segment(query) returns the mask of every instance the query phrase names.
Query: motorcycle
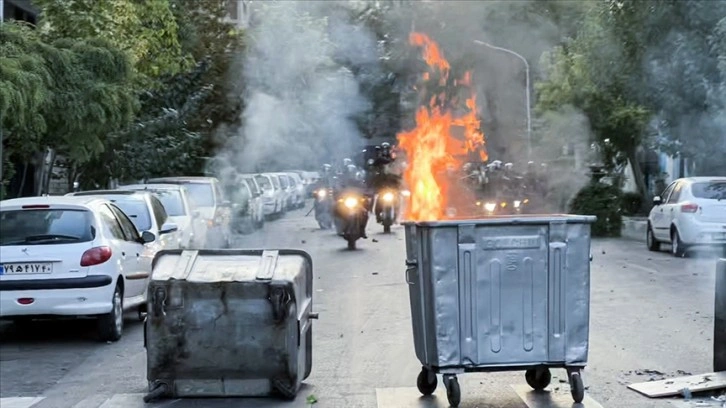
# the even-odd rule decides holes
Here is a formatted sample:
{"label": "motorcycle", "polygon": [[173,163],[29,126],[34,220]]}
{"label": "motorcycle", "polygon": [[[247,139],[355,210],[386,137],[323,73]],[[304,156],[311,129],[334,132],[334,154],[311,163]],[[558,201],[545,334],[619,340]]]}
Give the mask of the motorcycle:
{"label": "motorcycle", "polygon": [[399,192],[396,190],[387,188],[381,190],[377,195],[375,205],[374,205],[377,222],[383,225],[384,231],[387,234],[391,232],[391,226],[395,223],[398,216],[399,200]]}
{"label": "motorcycle", "polygon": [[343,192],[335,203],[334,215],[335,213],[334,221],[337,234],[345,239],[348,243],[348,249],[352,250],[356,248],[356,241],[362,237],[368,215],[367,198],[360,193],[352,192]]}
{"label": "motorcycle", "polygon": [[331,229],[333,223],[331,211],[332,189],[326,188],[320,188],[314,191],[315,202],[314,203],[315,218],[322,230]]}

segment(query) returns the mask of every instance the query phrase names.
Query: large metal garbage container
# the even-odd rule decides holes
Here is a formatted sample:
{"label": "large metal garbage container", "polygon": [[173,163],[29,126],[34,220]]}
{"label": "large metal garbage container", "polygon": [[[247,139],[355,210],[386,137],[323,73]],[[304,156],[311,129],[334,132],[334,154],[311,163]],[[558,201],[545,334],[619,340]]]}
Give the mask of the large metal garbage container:
{"label": "large metal garbage container", "polygon": [[442,373],[450,404],[455,407],[460,403],[460,391],[456,374],[465,372],[525,370],[527,383],[535,389],[544,389],[552,379],[549,367],[567,368],[573,399],[579,403],[585,396],[580,371],[587,363],[589,327],[590,275],[590,225],[597,218],[590,216],[548,215],[539,216],[494,217],[485,219],[426,222],[406,222],[407,268],[415,351],[423,367],[416,384],[424,396],[433,393],[437,384],[436,373]]}

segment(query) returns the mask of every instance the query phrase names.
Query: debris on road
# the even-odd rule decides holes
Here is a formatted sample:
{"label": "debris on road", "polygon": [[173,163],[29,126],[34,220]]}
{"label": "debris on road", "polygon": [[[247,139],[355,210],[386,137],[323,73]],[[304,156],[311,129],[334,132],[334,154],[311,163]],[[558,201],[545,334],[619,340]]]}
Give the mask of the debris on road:
{"label": "debris on road", "polygon": [[[716,390],[726,388],[726,371],[712,373],[695,375],[689,375],[673,378],[653,381],[652,376],[650,381],[628,385],[628,388],[651,398],[681,395],[688,399],[693,393]],[[648,374],[661,375],[664,373],[654,370],[644,370]]]}
{"label": "debris on road", "polygon": [[372,241],[372,242],[376,243],[379,242],[377,239],[373,238]]}
{"label": "debris on road", "polygon": [[308,396],[306,400],[306,403],[310,405],[316,404],[318,401],[315,395],[313,394],[312,394]]}

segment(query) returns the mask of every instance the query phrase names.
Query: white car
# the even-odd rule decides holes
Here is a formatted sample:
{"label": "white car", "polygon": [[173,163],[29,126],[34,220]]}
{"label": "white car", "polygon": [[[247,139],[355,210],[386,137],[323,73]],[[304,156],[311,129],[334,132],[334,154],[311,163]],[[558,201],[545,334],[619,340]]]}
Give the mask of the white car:
{"label": "white car", "polygon": [[654,198],[654,206],[649,213],[646,238],[649,251],[659,251],[661,243],[671,244],[671,251],[674,256],[681,257],[685,255],[689,247],[698,246],[722,246],[726,252],[726,177],[693,177],[679,179],[670,184],[661,195]]}
{"label": "white car", "polygon": [[269,174],[258,174],[253,177],[263,191],[263,195],[262,195],[264,207],[264,215],[269,218],[277,216],[284,212],[284,194],[281,189],[277,178]]}
{"label": "white car", "polygon": [[255,181],[254,177],[248,176],[242,176],[240,181],[246,185],[250,193],[249,207],[252,220],[255,228],[261,228],[264,224],[264,202],[262,196],[263,192]]}
{"label": "white car", "polygon": [[275,173],[270,173],[273,177],[273,182],[278,179],[278,183],[282,192],[284,207],[284,211],[288,211],[293,209],[293,189],[291,185],[287,175],[284,173],[277,172]]}
{"label": "white car", "polygon": [[130,219],[139,232],[150,231],[156,238],[151,248],[156,251],[164,249],[179,249],[181,242],[181,233],[178,229],[178,225],[170,220],[161,201],[149,192],[128,190],[91,190],[80,192],[69,193],[65,196],[96,196],[110,201],[122,210]]}
{"label": "white car", "polygon": [[125,213],[111,202],[97,197],[69,197],[47,196],[12,199],[0,202],[0,317],[21,321],[37,317],[60,316],[92,316],[98,318],[98,334],[102,341],[117,341],[123,334],[123,311],[144,305],[154,252],[147,249],[155,239],[155,235],[147,231],[140,234]]}
{"label": "white car", "polygon": [[292,182],[293,192],[294,198],[294,202],[293,206],[296,208],[303,208],[305,205],[305,201],[306,195],[304,182],[302,178],[298,173],[294,172],[287,173],[288,177]]}
{"label": "white car", "polygon": [[195,208],[188,191],[185,186],[174,184],[137,184],[133,185],[119,186],[120,190],[146,191],[158,198],[167,213],[169,222],[176,224],[178,228],[178,234],[179,247],[183,249],[197,249],[203,247],[206,237],[206,232],[207,226],[199,211]]}

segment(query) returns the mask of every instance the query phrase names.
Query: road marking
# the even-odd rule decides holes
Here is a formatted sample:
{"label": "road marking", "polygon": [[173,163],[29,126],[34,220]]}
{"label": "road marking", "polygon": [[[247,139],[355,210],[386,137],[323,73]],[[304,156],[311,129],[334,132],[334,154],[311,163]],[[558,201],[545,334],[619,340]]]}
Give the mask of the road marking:
{"label": "road marking", "polygon": [[37,403],[44,399],[46,397],[5,397],[0,399],[0,407],[5,408],[30,408]]}
{"label": "road marking", "polygon": [[556,391],[549,390],[549,388],[542,392],[535,392],[532,388],[525,384],[509,385],[529,408],[569,408],[573,407],[592,408],[603,408],[601,405],[586,394],[582,404],[574,404],[568,387],[565,383]]}

